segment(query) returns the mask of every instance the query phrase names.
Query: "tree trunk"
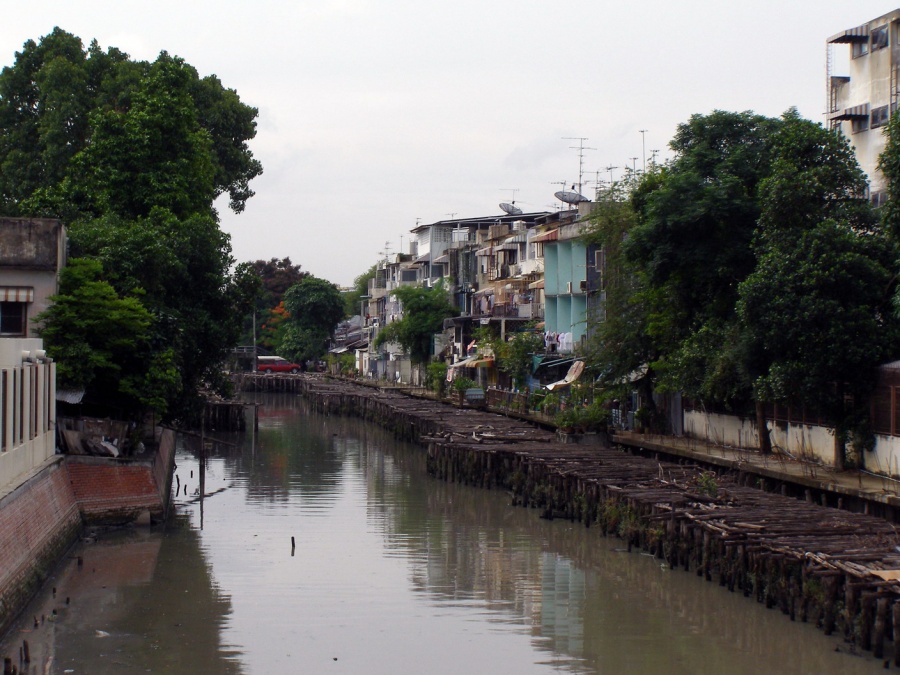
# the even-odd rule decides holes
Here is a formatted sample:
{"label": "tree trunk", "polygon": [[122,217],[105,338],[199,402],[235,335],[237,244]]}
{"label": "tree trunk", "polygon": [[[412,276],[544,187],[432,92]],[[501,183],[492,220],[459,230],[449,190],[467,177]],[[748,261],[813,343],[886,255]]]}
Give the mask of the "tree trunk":
{"label": "tree trunk", "polygon": [[771,454],[772,449],[771,444],[765,411],[765,403],[761,401],[756,401],[755,406],[759,443],[759,449],[761,454],[766,455]]}
{"label": "tree trunk", "polygon": [[834,468],[839,471],[845,469],[845,434],[835,427],[834,442]]}

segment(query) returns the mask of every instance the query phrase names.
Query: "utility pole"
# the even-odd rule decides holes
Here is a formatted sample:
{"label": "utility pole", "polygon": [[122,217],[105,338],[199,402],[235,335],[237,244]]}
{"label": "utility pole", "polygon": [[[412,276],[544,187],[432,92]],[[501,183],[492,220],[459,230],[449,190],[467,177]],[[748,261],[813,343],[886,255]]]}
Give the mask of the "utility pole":
{"label": "utility pole", "polygon": [[642,144],[643,166],[643,170],[646,174],[646,150],[645,135],[648,130],[642,129],[638,131],[642,136]]}

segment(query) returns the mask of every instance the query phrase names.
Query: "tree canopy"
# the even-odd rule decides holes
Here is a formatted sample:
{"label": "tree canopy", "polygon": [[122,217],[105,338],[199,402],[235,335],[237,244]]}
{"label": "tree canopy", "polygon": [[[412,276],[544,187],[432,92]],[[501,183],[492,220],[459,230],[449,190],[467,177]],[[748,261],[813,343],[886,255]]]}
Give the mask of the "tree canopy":
{"label": "tree canopy", "polygon": [[760,427],[765,425],[764,404],[776,402],[806,407],[823,416],[836,430],[836,461],[841,465],[845,434],[862,429],[875,366],[894,355],[898,345],[897,318],[889,306],[895,290],[896,242],[890,235],[892,224],[882,228],[867,199],[865,179],[845,138],[790,111],[777,120],[748,113],[715,112],[681,125],[671,145],[677,156],[669,164],[643,177],[628,199],[599,205],[588,235],[604,246],[608,267],[604,322],[600,322],[590,354],[610,382],[641,365],[658,387],[682,391],[694,399],[741,412],[754,402]]}
{"label": "tree canopy", "polygon": [[333,283],[308,274],[284,293],[284,307],[290,315],[278,349],[282,355],[299,361],[317,359],[324,355],[327,347],[327,342],[337,324],[344,316],[344,304],[339,290]]}
{"label": "tree canopy", "polygon": [[393,341],[398,343],[404,351],[410,355],[411,362],[415,364],[428,363],[432,354],[432,341],[434,334],[442,331],[444,319],[455,315],[457,311],[451,303],[444,286],[440,283],[431,288],[408,286],[399,287],[394,292],[402,305],[402,317],[383,328],[376,339],[377,345]]}
{"label": "tree canopy", "polygon": [[15,63],[0,71],[0,215],[63,217],[70,222],[75,214],[101,215],[113,210],[121,215],[147,215],[153,206],[169,207],[177,215],[211,209],[212,199],[228,191],[231,208],[239,213],[253,193],[248,183],[263,171],[247,145],[255,135],[257,110],[241,102],[235,91],[226,89],[214,75],[200,78],[196,70],[181,59],[162,52],[155,62],[134,61],[113,46],[104,52],[94,40],[86,51],[79,38],[57,27],[37,43],[29,39],[15,58]]}
{"label": "tree canopy", "polygon": [[[255,293],[255,282],[246,266],[234,269],[229,237],[219,227],[213,200],[227,191],[232,209],[239,212],[252,194],[248,183],[263,170],[246,145],[255,136],[256,109],[242,103],[234,91],[225,89],[215,75],[201,78],[193,67],[163,51],[154,62],[134,61],[114,47],[104,52],[95,41],[85,50],[79,38],[58,28],[37,42],[28,40],[12,65],[0,70],[0,216],[61,217],[69,231],[73,266],[78,269],[59,290],[60,309],[45,314],[43,332],[49,353],[60,362],[61,381],[88,387],[89,399],[115,400],[118,393],[170,417],[186,415],[189,400],[203,384],[219,385],[221,362],[238,337],[243,315]],[[63,308],[75,306],[81,297],[98,293],[99,289],[145,311],[150,323],[140,328],[139,361],[130,360],[124,351],[104,348],[108,337],[99,321],[86,321],[80,330],[65,330],[67,316]],[[90,374],[73,360],[86,353],[102,356],[103,367]],[[97,373],[132,373],[134,377],[100,377]],[[154,395],[147,394],[149,382],[156,382]],[[111,296],[103,304],[113,307]]]}

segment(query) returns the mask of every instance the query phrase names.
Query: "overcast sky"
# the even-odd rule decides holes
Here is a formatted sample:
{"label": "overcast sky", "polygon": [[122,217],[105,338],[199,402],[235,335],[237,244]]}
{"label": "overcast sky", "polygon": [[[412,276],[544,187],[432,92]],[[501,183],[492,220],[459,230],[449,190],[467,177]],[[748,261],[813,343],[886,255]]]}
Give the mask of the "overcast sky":
{"label": "overcast sky", "polygon": [[[584,138],[584,192],[591,195],[595,179],[621,178],[624,166],[640,166],[658,149],[663,159],[677,124],[712,110],[751,110],[775,117],[794,105],[806,119],[824,120],[826,37],[894,10],[899,5],[871,0],[616,0],[533,1],[529,0],[297,0],[293,2],[178,0],[134,1],[32,0],[6,4],[0,24],[0,65],[11,65],[26,39],[39,39],[58,26],[89,42],[118,47],[136,59],[154,60],[162,49],[183,58],[203,75],[214,74],[259,111],[257,138],[250,144],[265,173],[251,184],[256,193],[240,216],[219,205],[223,228],[230,233],[237,261],[287,257],[313,274],[346,286],[388,250],[408,250],[409,230],[419,222],[500,214],[499,203],[513,200],[526,211],[555,210],[554,191],[578,182],[580,138]],[[835,51],[846,62],[845,46]]]}

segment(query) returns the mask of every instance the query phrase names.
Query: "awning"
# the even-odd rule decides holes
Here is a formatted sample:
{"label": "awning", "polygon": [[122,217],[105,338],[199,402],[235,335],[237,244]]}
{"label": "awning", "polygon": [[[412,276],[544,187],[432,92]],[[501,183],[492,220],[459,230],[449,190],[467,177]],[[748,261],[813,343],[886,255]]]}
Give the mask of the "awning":
{"label": "awning", "polygon": [[428,253],[416,258],[413,262],[416,263],[428,263],[430,260],[430,253]]}
{"label": "awning", "polygon": [[546,385],[546,389],[552,391],[558,388],[569,386],[579,378],[584,369],[584,361],[574,361],[564,379],[550,384]]}
{"label": "awning", "polygon": [[539,280],[529,284],[528,289],[545,289],[545,278],[539,279]]}
{"label": "awning", "polygon": [[494,357],[487,357],[476,355],[450,365],[448,368],[451,369],[463,367],[466,368],[474,368],[489,367],[493,365],[494,361]]}
{"label": "awning", "polygon": [[478,250],[475,253],[476,256],[488,256],[492,255],[493,247],[489,246]]}
{"label": "awning", "polygon": [[493,295],[494,293],[494,287],[487,287],[479,290],[473,293],[474,296],[478,296]]}
{"label": "awning", "polygon": [[506,242],[499,245],[495,247],[495,251],[506,250],[514,250],[512,251],[518,250],[519,246],[517,243]]}
{"label": "awning", "polygon": [[450,365],[448,368],[451,369],[463,367],[475,367],[475,362],[479,360],[480,357],[476,355],[465,359],[456,363]]}
{"label": "awning", "polygon": [[857,118],[866,118],[869,114],[869,103],[865,103],[831,113],[828,116],[829,120],[845,120]]}
{"label": "awning", "polygon": [[444,254],[440,256],[439,256],[432,261],[435,264],[445,263],[449,263],[450,261],[449,254]]}
{"label": "awning", "polygon": [[535,236],[531,239],[531,243],[543,243],[558,240],[559,234],[559,229],[555,229]]}
{"label": "awning", "polygon": [[512,236],[511,236],[504,240],[504,244],[517,243],[522,243],[526,242],[527,236],[526,232],[519,232]]}
{"label": "awning", "polygon": [[57,389],[55,399],[60,402],[72,404],[81,404],[85,394],[85,389],[75,390],[69,390]]}
{"label": "awning", "polygon": [[848,29],[834,35],[827,39],[827,44],[844,43],[855,43],[867,42],[869,37],[869,32],[868,25],[866,24],[854,28]]}
{"label": "awning", "polygon": [[20,287],[0,286],[0,301],[9,302],[34,302],[34,291],[33,287]]}

